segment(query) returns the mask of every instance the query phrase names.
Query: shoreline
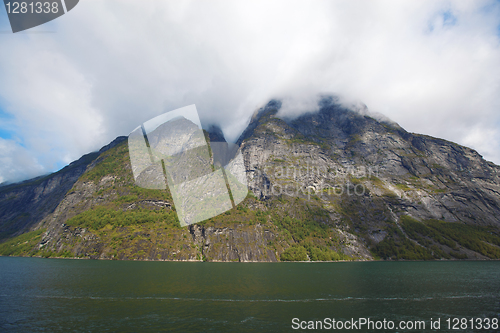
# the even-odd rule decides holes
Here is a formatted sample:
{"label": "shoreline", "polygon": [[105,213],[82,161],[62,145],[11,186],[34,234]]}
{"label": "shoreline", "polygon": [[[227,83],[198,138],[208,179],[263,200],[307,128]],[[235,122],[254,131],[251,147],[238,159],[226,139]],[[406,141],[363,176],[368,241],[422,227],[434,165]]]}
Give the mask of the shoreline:
{"label": "shoreline", "polygon": [[164,260],[134,259],[130,259],[122,260],[124,259],[101,258],[97,258],[65,257],[53,257],[31,256],[8,256],[0,255],[0,257],[25,258],[54,259],[84,260],[114,261],[154,262],[194,262],[203,263],[201,262],[210,263],[268,263],[272,264],[277,263],[334,263],[357,262],[437,262],[476,261],[484,262],[487,261],[500,261],[500,259],[449,259],[427,260],[374,260],[359,259],[349,260],[325,261],[214,261],[192,260]]}

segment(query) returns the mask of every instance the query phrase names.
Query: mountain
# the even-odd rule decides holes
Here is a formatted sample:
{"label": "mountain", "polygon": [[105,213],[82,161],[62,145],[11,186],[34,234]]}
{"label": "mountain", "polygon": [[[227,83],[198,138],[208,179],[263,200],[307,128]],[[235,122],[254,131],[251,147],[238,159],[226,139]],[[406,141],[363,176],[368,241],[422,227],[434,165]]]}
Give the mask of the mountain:
{"label": "mountain", "polygon": [[27,231],[41,221],[57,207],[68,191],[85,171],[88,166],[102,153],[124,141],[127,137],[120,137],[101,149],[100,151],[84,155],[78,160],[73,162],[59,171],[49,175],[39,177],[19,183],[0,186],[0,240],[20,234]]}
{"label": "mountain", "polygon": [[[20,255],[114,259],[238,261],[388,259],[428,260],[439,259],[500,259],[500,167],[483,159],[476,151],[445,140],[408,132],[391,121],[373,117],[365,110],[356,110],[340,105],[333,96],[321,100],[319,111],[307,113],[295,119],[288,119],[280,115],[281,102],[274,100],[258,110],[238,141],[244,160],[251,192],[241,204],[227,212],[198,224],[180,227],[169,190],[145,190],[134,185],[125,137],[119,138],[98,153],[83,158],[57,173],[38,180],[0,187],[0,228],[4,238],[14,236],[0,244],[0,253],[4,255]],[[204,135],[208,141],[225,142],[221,129],[213,127]]]}

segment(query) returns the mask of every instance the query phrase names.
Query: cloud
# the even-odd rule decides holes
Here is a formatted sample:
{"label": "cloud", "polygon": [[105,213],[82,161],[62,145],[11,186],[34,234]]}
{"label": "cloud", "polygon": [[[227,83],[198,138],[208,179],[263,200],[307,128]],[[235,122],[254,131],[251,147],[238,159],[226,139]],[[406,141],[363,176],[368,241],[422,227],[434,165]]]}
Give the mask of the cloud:
{"label": "cloud", "polygon": [[280,98],[282,104],[277,116],[285,119],[289,118],[290,119],[296,118],[302,114],[310,112],[315,112],[319,111],[319,105],[322,95],[318,94],[314,95],[314,94],[299,95],[293,94],[295,95],[287,95]]}
{"label": "cloud", "polygon": [[6,181],[15,181],[38,176],[44,173],[44,169],[41,165],[37,163],[36,159],[32,156],[30,152],[13,140],[7,140],[0,138],[0,184]]}
{"label": "cloud", "polygon": [[[11,50],[0,56],[2,78],[0,82],[0,90],[3,99],[7,101],[3,107],[3,111],[14,116],[5,122],[5,128],[14,129],[16,140],[10,140],[7,146],[3,147],[2,155],[10,154],[8,161],[21,163],[15,169],[13,164],[0,166],[0,175],[7,180],[17,180],[33,176],[37,169],[39,174],[54,170],[78,158],[88,150],[100,146],[105,139],[101,124],[102,116],[98,110],[91,105],[91,83],[77,70],[67,57],[53,50],[57,46],[50,40],[36,39],[27,44],[11,38],[3,46]],[[30,155],[31,159],[18,157]],[[29,164],[22,165],[23,161]]]}
{"label": "cloud", "polygon": [[[408,130],[444,138],[475,148],[488,159],[500,164],[500,37],[500,3],[493,1],[460,2],[444,1],[248,1],[244,2],[224,1],[197,2],[189,1],[151,1],[146,3],[128,0],[97,0],[81,2],[74,10],[45,26],[34,29],[57,31],[52,34],[0,34],[0,108],[15,118],[15,135],[23,145],[14,146],[35,159],[44,171],[49,171],[107,143],[119,135],[126,135],[139,124],[161,113],[195,103],[203,123],[219,123],[227,136],[234,140],[244,128],[253,112],[272,98],[284,98],[284,111],[291,115],[313,110],[315,98],[319,93],[336,93],[346,100],[362,101],[370,111],[384,114]],[[0,167],[0,176],[6,179],[22,178],[32,174],[27,172],[7,173]]]}

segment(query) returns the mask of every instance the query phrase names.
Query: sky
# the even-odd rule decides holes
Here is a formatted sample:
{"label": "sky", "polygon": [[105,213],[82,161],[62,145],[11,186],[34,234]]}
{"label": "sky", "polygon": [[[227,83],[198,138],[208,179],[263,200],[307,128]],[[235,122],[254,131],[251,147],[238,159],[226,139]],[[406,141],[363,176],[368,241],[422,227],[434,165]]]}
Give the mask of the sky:
{"label": "sky", "polygon": [[364,103],[371,112],[383,114],[409,131],[446,139],[475,149],[488,160],[500,165],[500,1],[352,1],[258,1],[82,0],[73,10],[55,20],[27,31],[12,34],[4,7],[0,7],[0,183],[18,181],[55,171],[86,153],[97,150],[118,136],[127,135],[140,124],[164,112],[195,104],[203,124],[219,124],[229,140],[235,140],[246,126],[253,112],[273,98],[284,99],[282,114],[295,116],[314,109],[317,94],[336,94],[349,103]]}

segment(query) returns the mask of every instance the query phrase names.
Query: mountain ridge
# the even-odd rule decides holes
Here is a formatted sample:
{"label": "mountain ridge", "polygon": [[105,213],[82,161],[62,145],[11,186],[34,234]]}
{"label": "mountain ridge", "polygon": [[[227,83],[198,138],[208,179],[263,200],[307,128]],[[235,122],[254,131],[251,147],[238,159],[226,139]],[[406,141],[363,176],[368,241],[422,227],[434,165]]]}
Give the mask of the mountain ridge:
{"label": "mountain ridge", "polygon": [[[212,219],[184,228],[178,226],[169,191],[142,190],[133,185],[127,148],[123,138],[100,153],[82,172],[54,209],[30,227],[34,236],[25,241],[33,248],[20,250],[15,238],[0,244],[0,253],[42,256],[58,256],[117,259],[240,261],[318,260],[359,259],[477,259],[500,258],[500,167],[485,160],[474,150],[445,140],[408,132],[395,123],[380,121],[340,105],[333,99],[322,99],[319,111],[305,114],[295,119],[283,119],[279,117],[281,102],[274,100],[255,112],[248,126],[237,141],[244,158],[251,194],[236,208]],[[213,127],[206,134],[207,140],[225,141],[221,131]],[[5,225],[1,208],[6,202],[0,187],[0,229]],[[25,225],[18,233],[28,230]]]}

